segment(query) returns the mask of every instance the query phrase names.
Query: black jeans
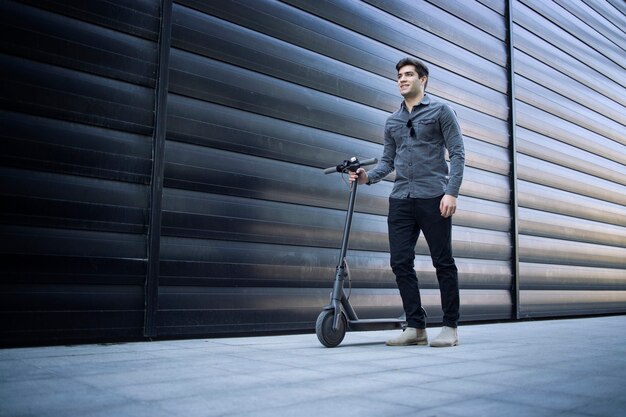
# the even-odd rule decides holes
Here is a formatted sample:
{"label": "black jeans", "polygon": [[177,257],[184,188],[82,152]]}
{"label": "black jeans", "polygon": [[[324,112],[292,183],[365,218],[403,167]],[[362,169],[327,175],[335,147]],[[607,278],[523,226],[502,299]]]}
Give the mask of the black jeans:
{"label": "black jeans", "polygon": [[415,248],[421,230],[429,247],[433,264],[435,268],[440,290],[443,313],[443,326],[457,327],[459,316],[459,296],[458,273],[452,253],[451,234],[452,223],[451,218],[443,218],[440,213],[439,206],[442,196],[430,199],[417,199],[413,198],[401,199],[389,198],[389,208],[388,225],[390,249],[390,263],[395,276],[402,300],[408,326],[416,328],[426,328],[425,316],[422,307],[417,276],[414,268]]}

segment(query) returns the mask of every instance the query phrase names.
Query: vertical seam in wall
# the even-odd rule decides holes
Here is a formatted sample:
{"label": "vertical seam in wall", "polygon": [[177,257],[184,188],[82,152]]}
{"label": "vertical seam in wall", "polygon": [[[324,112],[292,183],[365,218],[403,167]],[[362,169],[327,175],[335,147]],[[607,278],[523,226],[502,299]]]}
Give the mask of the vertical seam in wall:
{"label": "vertical seam in wall", "polygon": [[511,166],[510,179],[511,195],[510,199],[511,205],[511,234],[512,256],[511,260],[512,266],[513,317],[520,320],[520,297],[519,262],[519,224],[518,220],[517,169],[516,123],[516,108],[515,103],[516,99],[515,84],[515,65],[513,33],[513,2],[516,0],[507,0],[507,28],[508,60],[509,108],[510,154]]}
{"label": "vertical seam in wall", "polygon": [[153,153],[150,200],[150,207],[147,249],[147,272],[145,289],[144,322],[144,337],[157,336],[156,318],[158,310],[158,302],[160,251],[164,165],[164,154],[166,129],[168,83],[171,36],[172,8],[172,0],[163,0],[161,10],[161,21],[158,44],[157,73],[155,92],[154,120],[155,124],[153,135]]}

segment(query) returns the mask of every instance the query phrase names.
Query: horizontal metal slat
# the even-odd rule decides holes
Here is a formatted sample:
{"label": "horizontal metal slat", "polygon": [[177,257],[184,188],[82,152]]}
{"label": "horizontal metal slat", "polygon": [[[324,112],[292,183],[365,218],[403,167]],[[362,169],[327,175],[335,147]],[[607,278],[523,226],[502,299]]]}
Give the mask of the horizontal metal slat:
{"label": "horizontal metal slat", "polygon": [[570,265],[577,266],[605,267],[626,269],[626,248],[586,243],[532,236],[519,235],[519,257],[521,262]]}
{"label": "horizontal metal slat", "polygon": [[539,290],[524,290],[520,292],[520,312],[522,317],[534,317],[567,316],[597,314],[613,314],[626,312],[626,291],[585,291]]}
{"label": "horizontal metal slat", "polygon": [[17,254],[0,254],[0,274],[3,278],[3,284],[74,284],[79,285],[94,284],[117,285],[136,285],[141,286],[145,284],[147,262],[143,259],[118,258],[51,255]]}
{"label": "horizontal metal slat", "polygon": [[7,196],[31,197],[50,200],[71,201],[134,208],[147,208],[149,204],[149,193],[146,186],[135,184],[101,179],[60,174],[0,167],[0,178],[4,179],[0,185],[0,192]]}
{"label": "horizontal metal slat", "polygon": [[[428,2],[434,4],[439,7],[480,29],[488,33],[498,39],[504,42],[506,39],[506,28],[505,19],[503,18],[505,4],[500,1],[488,0],[468,2],[452,2],[445,0],[428,0]],[[480,3],[488,4],[483,7]]]}
{"label": "horizontal metal slat", "polygon": [[409,54],[478,82],[501,92],[506,92],[506,75],[504,67],[499,66],[453,43],[449,42],[396,17],[381,13],[374,7],[355,1],[329,2],[309,2],[302,0],[287,0],[288,3],[377,41],[390,46],[405,54]]}
{"label": "horizontal metal slat", "polygon": [[[325,290],[299,289],[280,290],[276,289],[248,288],[231,289],[225,288],[206,289],[183,287],[165,287],[160,295],[160,302],[165,308],[159,313],[159,334],[199,334],[234,333],[248,331],[269,331],[281,329],[300,330],[312,330],[315,320],[323,305],[328,304],[328,294]],[[507,291],[466,290],[461,292],[461,320],[500,319],[510,317],[511,301]],[[400,300],[396,290],[354,290],[351,299],[356,311],[360,318],[388,317],[393,318],[398,317],[402,311]],[[422,303],[428,313],[430,324],[439,323],[442,317],[438,290],[423,290],[422,295]],[[203,306],[222,305],[223,309],[211,309]],[[197,305],[199,309],[187,309],[183,307],[190,304]]]}
{"label": "horizontal metal slat", "polygon": [[[543,87],[534,80],[529,80],[523,77],[516,77],[516,99],[566,121],[570,122],[580,127],[593,132],[603,137],[614,141],[626,145],[626,139],[623,138],[626,133],[626,127],[621,123],[615,121],[596,112],[598,104],[597,101],[592,108],[588,108],[573,101],[559,94],[554,93],[547,88]],[[626,117],[621,117],[622,122],[626,122]],[[594,94],[590,97],[595,97],[599,94]],[[575,86],[570,89],[576,89]],[[566,77],[559,77],[562,79]]]}
{"label": "horizontal metal slat", "polygon": [[626,154],[625,150],[626,140],[626,136],[619,142],[614,141],[555,116],[528,105],[522,102],[516,101],[517,117],[517,121],[520,126],[527,129],[547,136],[568,144],[585,150],[613,161],[626,166]]}
{"label": "horizontal metal slat", "polygon": [[[517,159],[518,173],[518,178],[521,180],[538,183],[553,188],[570,192],[620,205],[626,206],[626,186],[602,179],[580,172],[518,153]],[[602,201],[597,201],[600,206]]]}
{"label": "horizontal metal slat", "polygon": [[[282,236],[284,232],[280,227],[309,227],[313,232],[324,226],[343,230],[343,222],[347,201],[332,205],[334,209],[288,204],[278,202],[258,200],[222,195],[207,194],[185,190],[165,188],[163,199],[163,208],[164,212],[163,229],[164,234],[180,235],[191,234],[196,236],[217,233],[217,229],[201,227],[208,225],[219,227],[225,233],[232,227],[245,231],[246,229],[238,222],[256,224],[255,228],[262,228],[273,236]],[[452,220],[454,225],[464,226],[497,231],[510,231],[510,210],[507,205],[464,196],[459,199],[458,209]],[[354,218],[354,222],[363,217],[363,231],[369,230],[368,221],[377,221],[376,216],[386,216],[388,211],[387,200],[381,198],[374,207],[361,204],[361,198],[357,197]],[[248,235],[257,235],[256,231],[251,230]],[[229,224],[220,223],[220,219],[227,220]],[[347,188],[343,195],[347,199]],[[319,230],[320,236],[327,236]]]}
{"label": "horizontal metal slat", "polygon": [[[345,63],[259,33],[197,11],[178,6],[174,8],[175,20],[180,23],[173,26],[173,46],[187,51],[254,71],[366,105],[390,112],[397,110],[401,98],[397,92],[393,64],[390,64],[385,78]],[[442,68],[434,68],[429,86],[429,92],[478,111],[490,114],[502,119],[507,117],[505,95]]]}
{"label": "horizontal metal slat", "polygon": [[515,50],[516,76],[516,81],[522,77],[532,80],[537,84],[542,86],[580,104],[588,109],[614,121],[622,124],[626,123],[626,115],[621,111],[621,107],[616,105],[615,101],[601,94],[574,78],[565,75],[561,72],[553,68],[547,63],[541,61],[520,50]]}
{"label": "horizontal metal slat", "polygon": [[[585,4],[597,12],[603,20],[614,25],[616,29],[619,28],[623,22],[623,17],[626,12],[626,8],[622,2],[618,0],[608,0],[605,2],[601,2],[584,0]],[[615,41],[618,39],[612,39]]]}
{"label": "horizontal metal slat", "polygon": [[152,145],[149,137],[91,126],[32,116],[20,113],[4,112],[0,111],[0,136],[5,144],[4,150],[0,160],[7,166],[100,178],[147,184],[150,178]]}
{"label": "horizontal metal slat", "polygon": [[[258,201],[248,201],[230,198],[231,203],[227,204],[222,200],[204,201],[212,204],[203,207],[204,214],[185,212],[187,207],[169,211],[170,202],[166,198],[163,217],[163,231],[164,235],[246,241],[319,247],[339,247],[345,216],[343,211],[331,210],[308,207],[296,207],[279,203]],[[501,232],[473,229],[461,226],[454,226],[453,245],[459,256],[474,256],[478,258],[490,258],[494,256],[498,259],[509,257],[510,241]],[[350,247],[357,250],[388,251],[386,217],[358,213],[353,217]],[[418,253],[429,254],[427,246],[424,241],[418,245]],[[183,201],[179,203],[185,204],[188,200]]]}
{"label": "horizontal metal slat", "polygon": [[55,0],[20,0],[23,2],[61,14],[127,33],[157,41],[158,37],[161,9],[161,2],[140,0],[125,0],[121,2],[113,2],[106,0],[91,0],[87,2],[79,0],[65,0],[60,2]]}
{"label": "horizontal metal slat", "polygon": [[[611,68],[610,73],[622,72],[626,67],[623,62],[623,50],[599,34],[585,17],[579,17],[568,13],[568,8],[564,8],[554,2],[536,2],[525,0],[519,0],[526,6],[534,11],[540,18],[533,19],[537,26],[528,26],[562,50],[581,61],[587,63],[592,68]],[[613,80],[620,83],[620,76]],[[626,86],[625,82],[621,82],[622,86]],[[541,27],[541,31],[536,30]]]}
{"label": "horizontal metal slat", "polygon": [[626,185],[626,166],[592,153],[531,131],[518,126],[517,129],[517,149],[518,153],[547,161],[565,167],[619,184]]}
{"label": "horizontal metal slat", "polygon": [[626,226],[626,208],[621,205],[605,202],[599,203],[596,199],[559,190],[537,184],[533,184],[525,181],[518,181],[518,190],[519,206],[575,217],[621,226]]}
{"label": "horizontal metal slat", "polygon": [[146,259],[146,240],[145,235],[141,235],[105,232],[24,227],[8,225],[0,225],[0,254],[46,255],[53,256],[82,256],[87,257],[135,259]]}
{"label": "horizontal metal slat", "polygon": [[617,226],[583,219],[566,216],[520,207],[518,213],[519,232],[523,234],[589,243],[601,244],[611,246],[626,247],[626,227]]}
{"label": "horizontal metal slat", "polygon": [[7,110],[27,113],[142,134],[151,135],[153,126],[154,93],[152,89],[128,83],[23,59],[0,54],[0,63],[3,78],[8,81],[0,101],[0,108]]}
{"label": "horizontal metal slat", "polygon": [[[162,285],[243,286],[266,287],[299,287],[303,286],[320,287],[330,286],[338,260],[339,242],[335,248],[315,248],[300,246],[185,238],[164,236],[162,240],[161,275]],[[376,252],[351,249],[347,257],[354,287],[395,288],[395,280],[389,266],[389,256],[387,252]],[[455,252],[457,264],[462,277],[460,284],[463,288],[510,288],[511,270],[507,260],[469,259]],[[417,254],[415,266],[422,288],[439,288],[430,256]]]}
{"label": "horizontal metal slat", "polygon": [[9,41],[0,42],[0,50],[6,53],[61,66],[150,87],[154,87],[155,81],[157,54],[156,43],[105,28],[100,23],[96,25],[13,2],[1,2],[0,7],[0,22]]}
{"label": "horizontal metal slat", "polygon": [[[585,35],[592,36],[600,41],[609,42],[613,43],[623,50],[626,50],[626,40],[618,28],[622,21],[623,16],[618,17],[615,9],[612,14],[609,10],[611,6],[604,2],[596,2],[592,1],[587,4],[584,1],[580,2],[575,2],[559,0],[555,0],[556,3],[586,24],[599,34],[597,35],[588,30],[585,31]],[[611,22],[616,18],[619,23]],[[586,28],[581,22],[580,27]]]}
{"label": "horizontal metal slat", "polygon": [[623,106],[626,105],[626,99],[620,94],[620,90],[616,88],[617,85],[609,78],[595,71],[592,72],[588,66],[546,42],[524,27],[522,22],[518,22],[515,17],[514,35],[515,48],[520,50],[551,67],[561,73],[575,80],[610,99],[616,103]]}
{"label": "horizontal metal slat", "polygon": [[388,114],[380,110],[318,92],[264,75],[245,70],[178,50],[172,50],[171,57],[170,90],[175,93],[234,107],[244,110],[307,125],[334,132],[380,142],[380,129]]}
{"label": "horizontal metal slat", "polygon": [[[285,163],[173,142],[166,142],[165,186],[218,194],[224,194],[310,205],[328,206],[329,195],[336,205],[344,206],[345,197],[338,198],[336,190],[345,190],[345,182],[331,181],[330,177],[320,175],[319,169]],[[507,177],[467,167],[464,175],[465,179],[461,189],[463,195],[501,202],[509,202],[509,185]],[[387,181],[372,187],[367,187],[361,195],[366,207],[377,203],[368,200],[369,192],[374,193],[381,198],[387,199],[393,185]]]}
{"label": "horizontal metal slat", "polygon": [[557,290],[561,291],[582,290],[599,290],[626,291],[626,270],[613,268],[591,267],[584,267],[580,266],[531,263],[523,262],[519,265],[520,287],[521,290]]}
{"label": "horizontal metal slat", "polygon": [[[497,39],[491,34],[485,33],[481,27],[468,24],[456,16],[469,16],[475,19],[480,16],[480,12],[484,13],[486,9],[471,11],[478,9],[475,4],[470,5],[457,2],[456,7],[448,6],[458,13],[448,13],[440,8],[432,5],[427,2],[418,2],[407,0],[403,0],[392,2],[381,0],[365,0],[369,4],[408,22],[412,25],[434,34],[454,44],[462,47],[501,66],[506,66],[506,54],[504,37]],[[491,25],[486,25],[491,28],[504,21],[500,17]],[[490,13],[490,18],[495,18],[496,14]],[[486,23],[481,18],[480,23]]]}

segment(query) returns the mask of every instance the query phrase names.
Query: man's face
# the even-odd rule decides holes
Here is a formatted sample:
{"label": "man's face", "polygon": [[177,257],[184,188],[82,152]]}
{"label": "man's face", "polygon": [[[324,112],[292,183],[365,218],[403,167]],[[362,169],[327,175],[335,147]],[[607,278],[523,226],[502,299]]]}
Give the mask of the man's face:
{"label": "man's face", "polygon": [[414,97],[424,93],[424,85],[427,79],[426,75],[420,79],[416,69],[414,65],[405,65],[399,69],[397,77],[397,82],[400,90],[400,94],[404,97]]}

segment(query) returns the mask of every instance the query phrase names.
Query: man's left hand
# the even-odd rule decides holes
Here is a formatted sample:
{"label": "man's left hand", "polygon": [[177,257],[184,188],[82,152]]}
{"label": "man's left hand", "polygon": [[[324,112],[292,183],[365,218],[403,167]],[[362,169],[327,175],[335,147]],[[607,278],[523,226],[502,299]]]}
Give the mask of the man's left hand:
{"label": "man's left hand", "polygon": [[457,202],[457,198],[453,196],[449,195],[444,195],[440,203],[440,212],[442,217],[447,218],[451,216],[456,212]]}

